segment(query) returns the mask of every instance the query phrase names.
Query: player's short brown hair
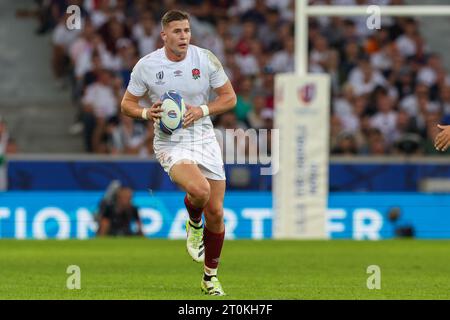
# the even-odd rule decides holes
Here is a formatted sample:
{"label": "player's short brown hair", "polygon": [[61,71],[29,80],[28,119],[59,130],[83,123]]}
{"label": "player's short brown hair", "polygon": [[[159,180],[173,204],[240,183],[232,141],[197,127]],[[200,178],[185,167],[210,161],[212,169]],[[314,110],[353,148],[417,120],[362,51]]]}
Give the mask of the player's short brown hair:
{"label": "player's short brown hair", "polygon": [[171,10],[167,12],[166,12],[162,18],[161,21],[162,27],[166,27],[170,22],[175,21],[179,21],[188,20],[189,22],[189,14],[183,11],[179,10]]}

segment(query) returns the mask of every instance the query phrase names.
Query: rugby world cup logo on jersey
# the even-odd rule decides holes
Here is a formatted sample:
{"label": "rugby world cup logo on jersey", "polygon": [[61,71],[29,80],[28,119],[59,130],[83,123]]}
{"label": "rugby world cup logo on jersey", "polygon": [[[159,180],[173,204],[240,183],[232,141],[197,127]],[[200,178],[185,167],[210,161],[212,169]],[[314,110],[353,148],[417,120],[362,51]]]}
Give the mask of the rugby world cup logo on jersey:
{"label": "rugby world cup logo on jersey", "polygon": [[161,71],[156,74],[156,79],[159,80],[155,82],[155,84],[159,85],[163,85],[166,83],[161,80],[164,78],[164,73],[165,72]]}
{"label": "rugby world cup logo on jersey", "polygon": [[316,96],[316,85],[313,83],[308,83],[299,88],[297,92],[298,99],[304,104],[308,104],[314,100]]}
{"label": "rugby world cup logo on jersey", "polygon": [[200,70],[196,68],[195,68],[193,69],[192,70],[192,76],[194,80],[198,80],[196,79],[200,78]]}

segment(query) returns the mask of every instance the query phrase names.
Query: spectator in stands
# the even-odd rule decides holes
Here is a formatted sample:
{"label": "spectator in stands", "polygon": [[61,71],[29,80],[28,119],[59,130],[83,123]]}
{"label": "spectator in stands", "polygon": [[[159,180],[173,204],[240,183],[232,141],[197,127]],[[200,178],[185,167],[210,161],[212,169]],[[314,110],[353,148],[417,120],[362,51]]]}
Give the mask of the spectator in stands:
{"label": "spectator in stands", "polygon": [[120,105],[122,84],[119,78],[114,78],[110,71],[105,70],[101,70],[98,75],[98,78],[96,82],[88,86],[82,100],[83,106],[83,118],[86,150],[90,152],[105,152],[105,148],[103,136],[107,120],[114,116],[118,113],[118,106]]}
{"label": "spectator in stands", "polygon": [[283,49],[275,53],[269,63],[270,67],[276,72],[281,73],[285,73],[294,72],[295,70],[294,50],[295,48],[294,38],[291,35],[285,38],[283,45]]}
{"label": "spectator in stands", "polygon": [[139,60],[139,56],[137,50],[132,41],[126,38],[121,38],[117,43],[117,55],[119,62],[118,71],[117,69],[117,74],[121,79],[123,83],[128,83],[130,79],[132,70],[134,66]]}
{"label": "spectator in stands", "polygon": [[120,18],[111,18],[99,28],[99,32],[105,42],[106,48],[113,56],[116,56],[117,52],[118,45],[118,41],[125,38],[130,38],[130,32],[126,25],[122,23]]}
{"label": "spectator in stands", "polygon": [[258,38],[261,39],[262,46],[268,51],[274,51],[281,48],[276,47],[278,29],[281,23],[281,19],[278,10],[275,8],[268,8],[266,16],[266,23],[262,25],[258,30]]}
{"label": "spectator in stands", "polygon": [[274,70],[268,66],[266,66],[263,70],[263,72],[261,76],[262,78],[259,84],[258,93],[259,91],[261,95],[264,95],[266,101],[265,103],[268,108],[273,109],[274,107],[274,82],[275,84],[274,77],[275,77]]}
{"label": "spectator in stands", "polygon": [[91,10],[90,15],[93,23],[97,30],[98,29],[100,28],[104,25],[112,18],[113,18],[113,13],[114,11],[109,0],[99,0],[101,1],[96,1],[92,4],[96,7]]}
{"label": "spectator in stands", "polygon": [[349,81],[353,88],[356,95],[370,94],[374,91],[377,86],[386,87],[386,80],[383,76],[380,71],[374,69],[370,62],[369,58],[366,56],[360,59],[357,67],[353,68],[349,75]]}
{"label": "spectator in stands", "polygon": [[111,148],[110,152],[114,154],[125,154],[138,155],[142,157],[148,156],[148,155],[153,153],[153,150],[150,151],[148,145],[153,143],[153,123],[144,122],[135,120],[122,114],[120,116],[120,123],[111,130]]}
{"label": "spectator in stands", "polygon": [[338,138],[341,133],[343,133],[342,124],[341,120],[340,119],[336,114],[332,114],[330,118],[331,118],[330,129],[330,150],[336,150],[338,145]]}
{"label": "spectator in stands", "polygon": [[256,95],[253,99],[253,109],[250,110],[247,114],[245,124],[250,128],[260,129],[265,127],[265,121],[262,116],[263,111],[266,107],[266,101],[264,96],[260,95]]}
{"label": "spectator in stands", "polygon": [[249,8],[246,12],[245,11],[241,17],[242,21],[252,21],[259,25],[261,25],[265,24],[266,20],[267,12],[268,8],[265,0],[255,0],[254,3],[253,7]]}
{"label": "spectator in stands", "polygon": [[73,65],[77,65],[80,58],[84,52],[92,49],[94,45],[94,37],[96,33],[96,30],[90,19],[86,19],[84,23],[83,28],[77,39],[72,43],[70,44],[69,49],[69,54]]}
{"label": "spectator in stands", "polygon": [[402,28],[404,33],[396,39],[396,44],[401,54],[405,57],[412,57],[416,55],[419,49],[418,46],[420,46],[421,40],[416,21],[411,18],[409,18],[404,21]]}
{"label": "spectator in stands", "polygon": [[359,35],[358,36],[358,31],[355,24],[354,20],[350,19],[344,19],[343,23],[342,32],[342,40],[341,40],[344,46],[349,42],[361,43],[361,39]]}
{"label": "spectator in stands", "polygon": [[252,51],[252,45],[255,40],[256,36],[256,24],[252,21],[248,21],[243,24],[242,36],[236,45],[236,49],[235,60],[241,71],[244,76],[253,76],[259,73],[258,61],[256,57]]}
{"label": "spectator in stands", "polygon": [[331,51],[329,47],[327,39],[323,36],[320,35],[313,39],[313,46],[311,51],[309,60],[311,64],[311,68],[315,68],[318,70],[322,70],[322,72],[326,71],[327,69],[328,62],[330,58]]}
{"label": "spectator in stands", "polygon": [[430,54],[427,59],[427,64],[422,67],[419,71],[417,75],[417,83],[424,84],[428,87],[433,87],[437,82],[439,72],[443,70],[442,62],[440,57],[436,54]]}
{"label": "spectator in stands", "polygon": [[[242,77],[241,71],[237,63],[236,62],[235,55],[227,50],[225,54],[225,60],[226,62],[224,66],[224,69],[227,75],[229,75],[229,78],[232,83],[234,87],[238,87],[238,83],[239,84]],[[226,40],[227,41],[232,41],[229,36]]]}
{"label": "spectator in stands", "polygon": [[402,64],[401,68],[397,71],[399,72],[395,74],[392,71],[394,85],[396,89],[398,94],[399,100],[403,99],[406,96],[408,96],[414,93],[415,82],[413,78],[413,75],[410,68],[409,67]]}
{"label": "spectator in stands", "polygon": [[358,154],[362,154],[364,155],[368,154],[369,146],[369,138],[373,129],[371,126],[371,118],[368,114],[360,115],[359,130],[352,134],[356,137],[355,138],[357,145],[358,150]]}
{"label": "spectator in stands", "polygon": [[386,142],[390,144],[394,141],[395,137],[397,121],[397,113],[393,109],[393,99],[386,94],[383,94],[378,97],[377,102],[377,113],[372,117],[371,122],[371,126],[378,129],[383,135]]}
{"label": "spectator in stands", "polygon": [[414,134],[419,134],[419,131],[417,127],[415,122],[407,112],[403,110],[399,110],[397,113],[396,122],[395,129],[394,127],[393,140],[395,142],[401,140],[404,135],[413,133]]}
{"label": "spectator in stands", "polygon": [[369,138],[368,142],[369,142],[368,146],[369,148],[368,153],[369,151],[369,155],[384,155],[389,151],[383,135],[381,131],[380,130],[375,128],[370,131]]}
{"label": "spectator in stands", "polygon": [[357,153],[357,146],[355,138],[353,135],[345,133],[342,134],[337,137],[337,144],[332,152],[333,154],[342,155],[356,155]]}
{"label": "spectator in stands", "polygon": [[361,49],[359,45],[356,41],[350,41],[346,43],[341,52],[341,59],[339,68],[340,80],[341,83],[346,83],[348,79],[348,76],[353,69],[358,65],[358,60],[361,55]]}
{"label": "spectator in stands", "polygon": [[159,30],[153,17],[151,11],[147,11],[142,14],[140,19],[138,23],[133,27],[132,32],[133,37],[138,43],[139,54],[141,57],[155,50],[159,36]]}
{"label": "spectator in stands", "polygon": [[38,6],[37,12],[37,16],[39,23],[38,30],[37,28],[36,33],[40,35],[46,33],[54,28],[58,22],[60,17],[65,10],[67,6],[66,0],[60,0],[58,1],[54,0],[50,1],[40,0],[35,0]]}
{"label": "spectator in stands", "polygon": [[420,130],[425,132],[426,128],[425,118],[427,114],[431,112],[437,112],[441,110],[439,104],[433,101],[430,101],[429,94],[430,96],[429,89],[425,84],[417,84],[414,95],[412,94],[403,98],[400,102],[400,108],[406,111],[410,116],[414,117]]}
{"label": "spectator in stands", "polygon": [[241,84],[237,94],[237,102],[234,111],[238,120],[241,121],[245,121],[247,116],[248,112],[253,109],[252,99],[253,89],[253,81],[251,77],[245,77],[241,80]]}
{"label": "spectator in stands", "polygon": [[422,140],[414,120],[410,116],[406,111],[400,110],[397,114],[397,119],[395,129],[393,136],[393,152],[406,155],[419,154],[422,152]]}
{"label": "spectator in stands", "polygon": [[[138,212],[138,208],[132,204],[133,193],[131,189],[126,187],[120,187],[113,196],[111,202],[102,201],[100,205],[99,216],[99,227],[97,233],[100,236],[122,236],[143,235],[142,224]],[[133,230],[133,223],[135,223],[137,230]]]}
{"label": "spectator in stands", "polygon": [[[366,51],[372,50],[370,58],[371,65],[376,69],[381,71],[384,76],[388,75],[393,68],[395,56],[399,54],[395,46],[389,43],[385,45],[380,48],[366,48]],[[377,44],[373,45],[377,47]]]}
{"label": "spectator in stands", "polygon": [[286,40],[294,36],[294,31],[293,33],[294,25],[295,24],[282,20],[282,21],[278,29],[276,40],[274,43],[274,49],[272,53],[274,55],[278,52],[284,49],[286,44]]}
{"label": "spectator in stands", "polygon": [[334,114],[339,118],[342,123],[344,131],[349,132],[353,132],[358,126],[359,118],[355,119],[354,112],[354,104],[355,98],[353,92],[353,88],[350,83],[346,83],[342,88],[341,94],[335,97],[332,102]]}
{"label": "spectator in stands", "polygon": [[69,66],[69,51],[70,47],[77,39],[81,31],[77,29],[71,30],[67,28],[66,21],[70,16],[69,12],[65,14],[59,18],[59,22],[53,32],[52,39],[53,48],[52,53],[52,64],[53,74],[56,80],[56,83],[59,88],[62,88],[66,86],[65,78],[68,72]]}

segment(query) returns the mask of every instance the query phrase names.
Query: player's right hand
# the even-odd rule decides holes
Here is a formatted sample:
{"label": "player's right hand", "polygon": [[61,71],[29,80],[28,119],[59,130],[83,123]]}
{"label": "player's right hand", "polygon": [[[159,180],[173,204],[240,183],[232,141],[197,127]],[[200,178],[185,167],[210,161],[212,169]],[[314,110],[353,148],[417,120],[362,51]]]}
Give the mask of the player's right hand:
{"label": "player's right hand", "polygon": [[161,117],[161,112],[163,111],[161,107],[162,103],[161,101],[157,101],[150,107],[148,117],[153,119],[153,121],[158,121]]}

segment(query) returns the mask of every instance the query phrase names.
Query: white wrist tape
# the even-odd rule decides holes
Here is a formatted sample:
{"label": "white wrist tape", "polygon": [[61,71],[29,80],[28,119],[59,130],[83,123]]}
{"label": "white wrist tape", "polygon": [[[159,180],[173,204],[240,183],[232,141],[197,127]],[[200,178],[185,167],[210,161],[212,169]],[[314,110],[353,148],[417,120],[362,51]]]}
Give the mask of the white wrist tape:
{"label": "white wrist tape", "polygon": [[143,119],[148,120],[147,113],[148,108],[143,108],[142,113],[141,115]]}
{"label": "white wrist tape", "polygon": [[206,105],[201,105],[200,108],[202,109],[203,113],[203,117],[208,116],[209,114],[209,107]]}

